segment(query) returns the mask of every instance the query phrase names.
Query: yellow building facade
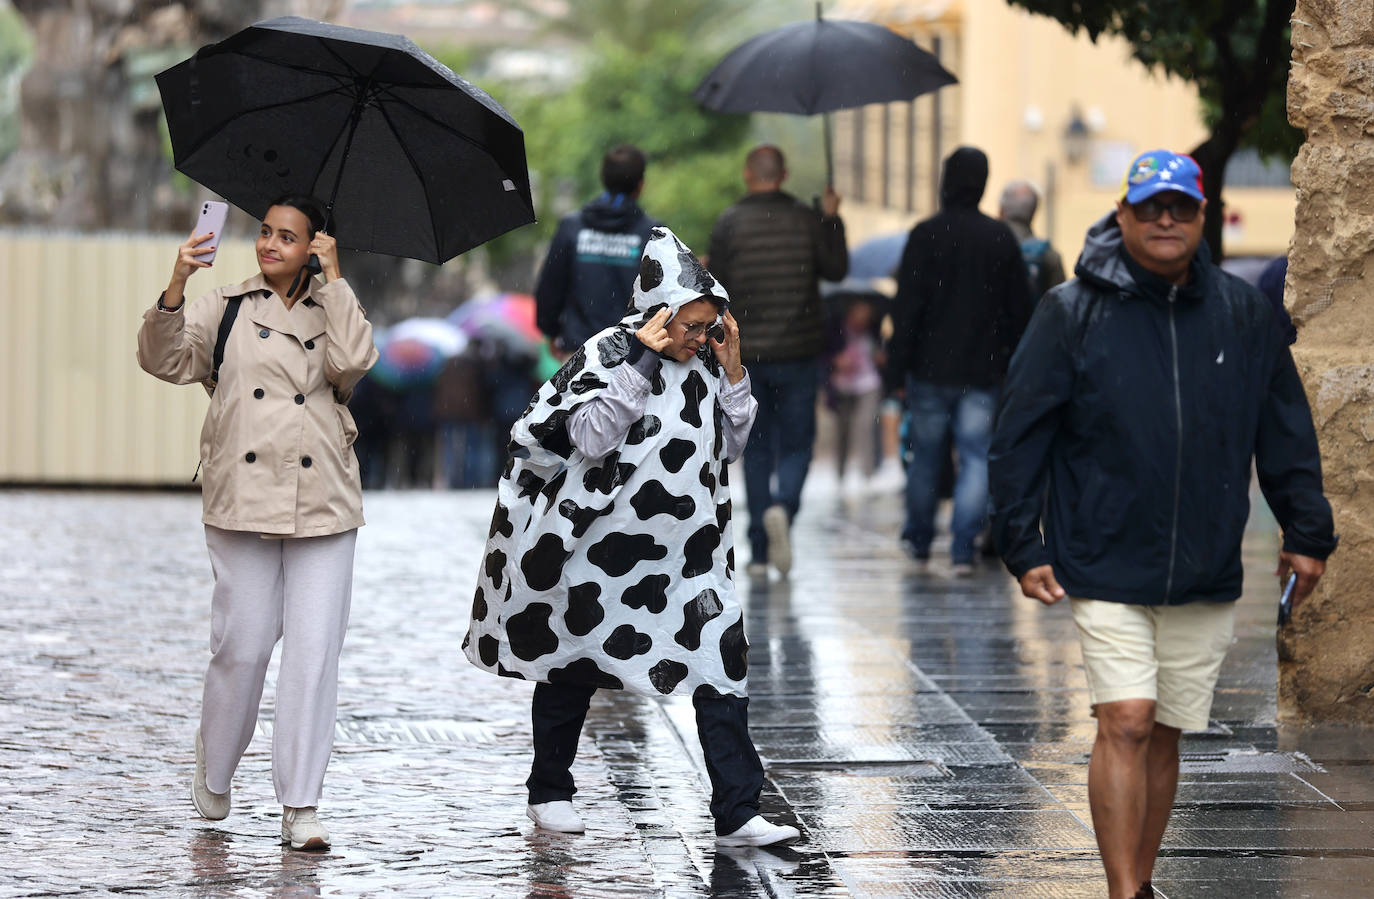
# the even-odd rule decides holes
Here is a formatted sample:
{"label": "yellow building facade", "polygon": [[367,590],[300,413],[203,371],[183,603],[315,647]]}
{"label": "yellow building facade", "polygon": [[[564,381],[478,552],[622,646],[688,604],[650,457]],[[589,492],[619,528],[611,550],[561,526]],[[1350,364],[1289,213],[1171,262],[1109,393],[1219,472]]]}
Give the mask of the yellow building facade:
{"label": "yellow building facade", "polygon": [[[973,145],[987,152],[991,171],[982,211],[996,216],[998,195],[1008,180],[1028,179],[1041,191],[1041,205],[1034,224],[1036,234],[1049,237],[1071,267],[1088,226],[1115,204],[1124,171],[1136,153],[1162,147],[1186,153],[1206,138],[1197,91],[1187,82],[1152,72],[1131,58],[1127,42],[1102,36],[1095,44],[1084,34],[1075,36],[1052,18],[1034,16],[1001,0],[849,0],[826,15],[882,23],[936,54],[960,82],[912,102],[870,106],[834,114],[835,186],[845,197],[845,220],[853,242],[907,228],[937,209],[939,162],[959,145]],[[1275,256],[1287,252],[1297,198],[1286,171],[1237,155],[1227,168],[1225,252],[1229,256]]]}

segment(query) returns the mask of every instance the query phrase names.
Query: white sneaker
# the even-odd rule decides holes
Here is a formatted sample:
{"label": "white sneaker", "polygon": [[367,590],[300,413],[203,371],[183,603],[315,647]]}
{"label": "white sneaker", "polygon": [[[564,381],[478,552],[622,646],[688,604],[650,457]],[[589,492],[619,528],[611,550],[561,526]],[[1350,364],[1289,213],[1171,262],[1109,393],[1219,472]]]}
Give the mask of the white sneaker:
{"label": "white sneaker", "polygon": [[294,808],[290,807],[283,807],[282,828],[282,843],[290,845],[290,849],[309,851],[326,850],[330,848],[330,839],[328,833],[318,819],[315,807]]}
{"label": "white sneaker", "polygon": [[796,827],[774,825],[760,815],[756,815],[733,833],[717,836],[717,845],[725,847],[756,846],[766,846],[795,840],[800,837],[800,833]]}
{"label": "white sneaker", "polygon": [[195,808],[202,817],[211,820],[221,820],[227,817],[231,809],[231,790],[221,794],[211,793],[206,784],[206,769],[203,742],[199,727],[195,735],[195,771],[191,791],[191,797]]}
{"label": "white sneaker", "polygon": [[894,458],[887,458],[882,461],[869,480],[869,488],[875,495],[894,494],[898,493],[905,489],[906,483],[906,474],[900,462]]}
{"label": "white sneaker", "polygon": [[525,814],[540,829],[563,833],[583,833],[585,829],[584,823],[573,807],[571,801],[564,800],[528,805]]}
{"label": "white sneaker", "polygon": [[783,577],[789,573],[792,562],[792,554],[790,544],[789,524],[786,510],[781,504],[775,504],[767,509],[763,517],[763,523],[767,537],[769,561]]}
{"label": "white sneaker", "polygon": [[957,578],[969,578],[973,576],[975,571],[973,564],[969,563],[953,563],[950,570],[952,575]]}
{"label": "white sneaker", "polygon": [[766,580],[768,573],[768,568],[767,563],[761,562],[751,562],[746,565],[746,575],[752,580]]}

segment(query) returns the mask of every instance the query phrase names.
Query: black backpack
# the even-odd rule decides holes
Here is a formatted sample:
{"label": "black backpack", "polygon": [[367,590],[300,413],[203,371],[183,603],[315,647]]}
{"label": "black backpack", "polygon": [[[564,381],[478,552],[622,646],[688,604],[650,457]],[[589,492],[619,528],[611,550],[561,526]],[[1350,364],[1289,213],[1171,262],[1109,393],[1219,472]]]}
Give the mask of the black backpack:
{"label": "black backpack", "polygon": [[218,382],[220,369],[223,362],[225,347],[243,299],[242,295],[229,298],[220,322],[212,358],[212,372],[207,389],[212,396]]}

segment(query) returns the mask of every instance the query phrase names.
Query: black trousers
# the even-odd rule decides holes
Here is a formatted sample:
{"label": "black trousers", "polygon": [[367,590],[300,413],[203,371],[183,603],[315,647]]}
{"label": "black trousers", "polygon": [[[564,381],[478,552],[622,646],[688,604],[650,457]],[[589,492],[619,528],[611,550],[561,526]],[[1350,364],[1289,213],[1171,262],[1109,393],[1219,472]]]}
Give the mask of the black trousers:
{"label": "black trousers", "polygon": [[[710,808],[718,835],[728,834],[738,829],[759,812],[759,798],[763,783],[763,767],[748,732],[748,699],[729,695],[714,698],[694,697],[697,726],[712,789]],[[534,759],[527,785],[530,805],[571,799],[577,789],[571,773],[583,724],[595,686],[538,683],[535,687],[532,704]]]}

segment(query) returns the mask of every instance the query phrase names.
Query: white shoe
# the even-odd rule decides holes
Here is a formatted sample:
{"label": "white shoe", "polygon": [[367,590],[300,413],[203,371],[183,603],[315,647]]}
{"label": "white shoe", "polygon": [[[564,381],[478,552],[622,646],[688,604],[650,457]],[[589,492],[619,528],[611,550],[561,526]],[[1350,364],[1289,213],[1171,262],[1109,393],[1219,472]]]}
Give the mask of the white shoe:
{"label": "white shoe", "polygon": [[328,833],[318,819],[315,807],[294,808],[290,807],[283,807],[282,828],[282,843],[290,845],[290,849],[309,851],[326,850],[330,848],[330,839]]}
{"label": "white shoe", "polygon": [[786,510],[781,504],[775,504],[766,510],[763,517],[763,523],[767,537],[769,561],[783,577],[789,573],[792,562],[792,554],[790,544],[789,523]]}
{"label": "white shoe", "polygon": [[232,791],[228,791],[223,794],[217,794],[210,791],[206,784],[206,769],[202,736],[198,727],[195,737],[195,771],[191,791],[193,805],[201,816],[209,820],[221,820],[227,817],[231,809],[231,799]]}
{"label": "white shoe", "polygon": [[729,834],[717,836],[717,845],[725,847],[756,846],[766,846],[795,840],[800,837],[800,832],[796,827],[774,825],[760,815],[756,815],[737,830]]}
{"label": "white shoe", "polygon": [[903,490],[906,485],[906,477],[905,472],[900,462],[893,458],[885,458],[869,479],[869,488],[875,495],[894,494]]}
{"label": "white shoe", "polygon": [[970,563],[953,563],[950,570],[953,577],[960,578],[971,578],[974,574],[974,566]]}
{"label": "white shoe", "polygon": [[563,833],[583,833],[585,829],[584,823],[573,807],[571,801],[564,800],[528,805],[525,814],[540,829]]}
{"label": "white shoe", "polygon": [[746,567],[746,575],[752,580],[766,580],[768,573],[768,567],[767,563],[759,562],[749,562]]}

